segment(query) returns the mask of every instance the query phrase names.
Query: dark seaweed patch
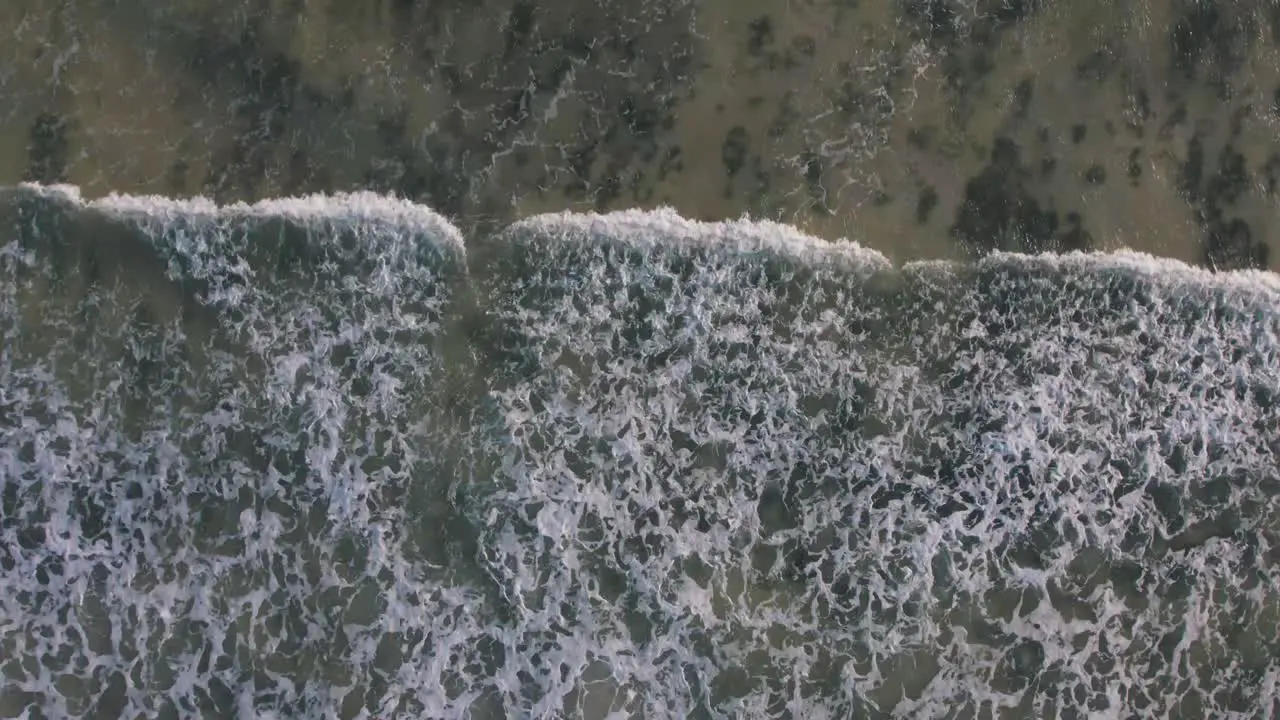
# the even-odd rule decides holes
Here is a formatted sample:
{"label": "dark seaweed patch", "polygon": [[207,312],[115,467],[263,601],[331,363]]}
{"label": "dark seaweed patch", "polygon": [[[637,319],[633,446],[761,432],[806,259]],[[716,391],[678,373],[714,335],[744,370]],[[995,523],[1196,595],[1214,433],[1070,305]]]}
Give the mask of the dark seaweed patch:
{"label": "dark seaweed patch", "polygon": [[1028,77],[1019,82],[1013,91],[1014,107],[1014,113],[1017,118],[1022,119],[1026,118],[1033,96],[1034,87],[1032,78]]}
{"label": "dark seaweed patch", "polygon": [[527,41],[535,26],[535,15],[536,5],[528,0],[517,0],[509,12],[506,27],[504,46],[504,53],[508,55],[523,46]]}
{"label": "dark seaweed patch", "polygon": [[1112,69],[1113,58],[1102,50],[1095,50],[1076,65],[1076,77],[1082,82],[1090,82],[1096,84],[1100,84],[1106,80]]}
{"label": "dark seaweed patch", "polygon": [[917,202],[915,214],[917,223],[923,224],[927,222],[932,212],[938,204],[938,195],[935,189],[931,186],[927,186],[920,191]]}
{"label": "dark seaweed patch", "polygon": [[728,177],[732,178],[738,174],[744,166],[748,152],[748,135],[746,129],[742,126],[738,125],[731,128],[726,134],[722,143],[721,152],[722,162]]}
{"label": "dark seaweed patch", "polygon": [[1046,247],[1055,235],[1058,225],[1058,217],[1053,211],[1041,208],[1038,202],[1026,191],[1025,182],[1030,174],[1019,163],[1019,147],[1010,138],[1002,137],[996,140],[989,165],[966,184],[965,194],[950,232],[953,237],[967,246],[980,252],[1009,247],[1010,242],[1031,251]]}
{"label": "dark seaweed patch", "polygon": [[1243,220],[1236,218],[1225,222],[1212,223],[1208,230],[1205,248],[1206,262],[1212,267],[1225,269],[1234,268],[1262,268],[1268,265],[1271,249],[1265,244],[1254,239],[1250,226]]}
{"label": "dark seaweed patch", "polygon": [[29,128],[27,146],[28,160],[24,179],[28,181],[47,183],[62,182],[66,180],[66,171],[69,158],[69,144],[67,134],[67,122],[65,118],[51,113],[40,113]]}
{"label": "dark seaweed patch", "polygon": [[774,33],[771,18],[767,15],[763,15],[748,23],[747,42],[747,53],[754,57],[760,57],[774,42]]}
{"label": "dark seaweed patch", "polygon": [[1132,185],[1137,186],[1142,175],[1142,168],[1139,159],[1141,152],[1141,148],[1133,148],[1129,154],[1126,163],[1126,173]]}

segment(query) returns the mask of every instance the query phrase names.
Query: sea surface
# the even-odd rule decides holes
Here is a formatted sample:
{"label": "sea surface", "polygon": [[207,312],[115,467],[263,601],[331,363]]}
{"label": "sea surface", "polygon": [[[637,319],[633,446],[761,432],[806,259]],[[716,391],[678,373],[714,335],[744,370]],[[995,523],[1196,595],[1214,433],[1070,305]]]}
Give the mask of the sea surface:
{"label": "sea surface", "polygon": [[669,210],[531,216],[488,236],[467,237],[431,208],[371,192],[268,200],[251,205],[119,195],[86,201],[73,186],[20,185],[0,191],[0,717],[39,718],[1274,718],[1280,707],[1280,275],[1259,271],[1212,272],[1142,254],[989,255],[977,261],[896,263],[854,242],[826,242],[772,221],[693,222]]}

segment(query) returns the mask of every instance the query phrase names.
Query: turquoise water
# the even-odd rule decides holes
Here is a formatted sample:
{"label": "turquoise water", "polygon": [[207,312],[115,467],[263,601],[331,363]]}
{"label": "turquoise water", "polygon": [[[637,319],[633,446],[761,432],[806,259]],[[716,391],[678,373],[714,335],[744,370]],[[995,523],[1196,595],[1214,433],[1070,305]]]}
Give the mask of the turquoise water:
{"label": "turquoise water", "polygon": [[121,196],[85,203],[73,189],[23,186],[0,195],[0,479],[0,715],[33,717],[668,718],[1268,717],[1280,692],[1280,279],[1265,273],[1210,273],[1140,255],[996,256],[973,262],[900,265],[853,243],[832,245],[771,222],[693,223],[666,211],[529,218],[490,237],[467,238],[428,208],[369,194],[277,200],[244,207]]}

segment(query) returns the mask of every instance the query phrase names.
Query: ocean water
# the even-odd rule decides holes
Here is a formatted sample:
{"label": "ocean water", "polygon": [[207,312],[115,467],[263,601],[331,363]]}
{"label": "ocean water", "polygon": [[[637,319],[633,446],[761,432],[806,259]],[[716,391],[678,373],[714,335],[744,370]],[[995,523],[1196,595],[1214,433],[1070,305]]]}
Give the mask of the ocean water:
{"label": "ocean water", "polygon": [[1280,713],[1280,276],[1256,272],[1212,273],[1144,255],[992,256],[970,263],[916,262],[899,267],[856,243],[831,244],[771,222],[695,223],[667,211],[538,216],[471,240],[430,209],[370,193],[269,201],[250,206],[119,196],[85,202],[72,187],[24,186],[0,192],[0,717],[551,718],[1262,718]]}

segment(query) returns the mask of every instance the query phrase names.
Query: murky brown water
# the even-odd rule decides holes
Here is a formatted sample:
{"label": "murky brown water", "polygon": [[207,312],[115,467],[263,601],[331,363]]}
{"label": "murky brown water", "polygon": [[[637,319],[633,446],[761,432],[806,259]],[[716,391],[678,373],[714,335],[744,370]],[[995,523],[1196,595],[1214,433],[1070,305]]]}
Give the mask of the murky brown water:
{"label": "murky brown water", "polygon": [[958,256],[993,247],[1025,250],[1130,247],[1217,267],[1280,266],[1274,247],[1280,163],[1280,10],[1270,2],[954,0],[800,0],[575,2],[388,0],[361,4],[309,1],[208,3],[87,0],[52,3],[16,0],[0,8],[0,184],[26,179],[71,181],[91,197],[114,191],[249,199],[305,192],[371,188],[417,198],[468,224],[549,210],[671,205],[687,216],[711,220],[749,214],[785,220],[827,238],[852,237],[898,258]]}

